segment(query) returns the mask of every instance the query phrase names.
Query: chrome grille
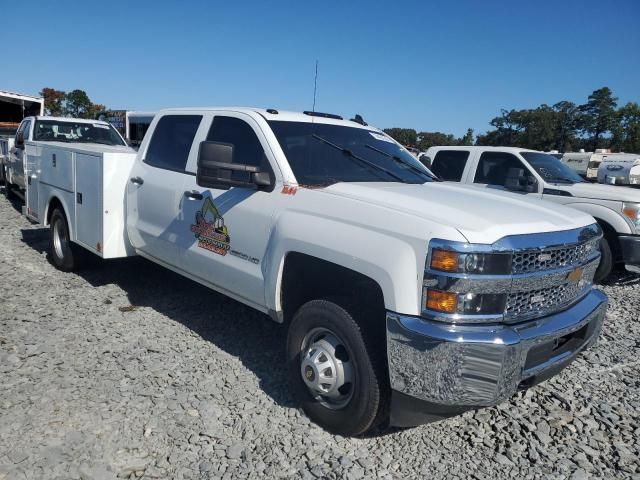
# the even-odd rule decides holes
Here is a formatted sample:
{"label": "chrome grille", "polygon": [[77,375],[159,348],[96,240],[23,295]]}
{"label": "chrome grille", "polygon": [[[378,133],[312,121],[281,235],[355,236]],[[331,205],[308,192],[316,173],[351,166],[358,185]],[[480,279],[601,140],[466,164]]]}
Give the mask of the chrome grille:
{"label": "chrome grille", "polygon": [[508,295],[505,311],[505,318],[506,322],[522,321],[530,318],[542,316],[556,312],[572,304],[590,290],[598,264],[597,260],[592,262],[584,267],[582,278],[579,282],[571,282],[565,279],[563,284],[541,288],[537,288],[514,292]]}
{"label": "chrome grille", "polygon": [[515,274],[520,274],[561,268],[581,264],[591,257],[597,249],[599,240],[596,240],[580,244],[563,247],[557,247],[535,250],[518,251],[513,254],[512,272]]}

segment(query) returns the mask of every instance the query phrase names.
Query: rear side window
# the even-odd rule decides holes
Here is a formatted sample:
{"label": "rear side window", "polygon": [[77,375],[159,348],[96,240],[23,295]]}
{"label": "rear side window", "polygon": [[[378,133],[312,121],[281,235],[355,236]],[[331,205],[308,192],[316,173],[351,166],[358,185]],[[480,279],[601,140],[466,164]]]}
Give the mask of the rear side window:
{"label": "rear side window", "polygon": [[528,172],[523,163],[515,156],[509,153],[503,152],[485,152],[481,154],[476,173],[474,183],[487,184],[497,186],[504,186],[510,169],[523,169],[526,174]]}
{"label": "rear side window", "polygon": [[469,156],[469,151],[453,150],[441,150],[436,153],[431,165],[431,171],[437,175],[442,179],[448,181],[460,182]]}
{"label": "rear side window", "polygon": [[156,167],[180,172],[184,172],[191,147],[202,117],[198,115],[167,115],[160,119],[155,129],[145,156],[145,163]]}

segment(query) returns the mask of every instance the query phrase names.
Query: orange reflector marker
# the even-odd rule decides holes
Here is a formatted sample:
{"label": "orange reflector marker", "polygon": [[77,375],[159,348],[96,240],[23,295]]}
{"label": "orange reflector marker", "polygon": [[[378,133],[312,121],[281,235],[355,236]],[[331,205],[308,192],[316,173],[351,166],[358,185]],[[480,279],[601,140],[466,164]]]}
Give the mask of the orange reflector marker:
{"label": "orange reflector marker", "polygon": [[458,253],[444,250],[433,249],[431,257],[431,268],[433,269],[450,272],[456,272],[458,269],[458,260],[459,256]]}
{"label": "orange reflector marker", "polygon": [[432,310],[447,313],[456,313],[457,309],[457,294],[452,292],[446,292],[438,290],[427,289],[426,308]]}

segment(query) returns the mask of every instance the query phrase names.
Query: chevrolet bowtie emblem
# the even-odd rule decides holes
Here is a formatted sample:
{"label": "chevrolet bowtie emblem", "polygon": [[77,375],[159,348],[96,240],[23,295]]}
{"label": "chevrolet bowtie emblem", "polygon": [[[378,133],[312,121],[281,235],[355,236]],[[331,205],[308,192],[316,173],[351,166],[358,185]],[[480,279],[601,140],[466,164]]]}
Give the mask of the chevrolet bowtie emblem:
{"label": "chevrolet bowtie emblem", "polygon": [[582,279],[583,273],[583,268],[579,268],[569,273],[566,278],[571,283],[578,283]]}

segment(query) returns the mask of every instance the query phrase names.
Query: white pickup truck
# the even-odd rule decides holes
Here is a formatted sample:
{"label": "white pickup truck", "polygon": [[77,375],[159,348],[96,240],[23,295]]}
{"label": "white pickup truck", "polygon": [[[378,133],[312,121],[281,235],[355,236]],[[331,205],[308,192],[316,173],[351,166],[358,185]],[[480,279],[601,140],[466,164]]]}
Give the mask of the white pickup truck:
{"label": "white pickup truck", "polygon": [[15,196],[23,197],[27,184],[38,174],[34,168],[30,168],[35,160],[39,155],[39,146],[46,145],[51,143],[107,145],[131,151],[126,147],[126,143],[113,126],[104,121],[57,117],[37,116],[23,118],[16,132],[14,141],[10,149],[4,166],[5,192],[8,198]]}
{"label": "white pickup truck", "polygon": [[[591,284],[599,259],[600,229],[589,214],[509,195],[439,182],[415,158],[382,131],[328,114],[240,108],[165,109],[156,115],[134,161],[123,157],[119,175],[98,172],[105,167],[79,168],[82,162],[105,162],[104,158],[70,156],[70,175],[94,175],[93,179],[66,181],[70,188],[57,188],[50,153],[42,152],[40,170],[51,179],[45,186],[33,181],[29,188],[40,188],[37,218],[51,229],[50,261],[61,270],[75,269],[81,244],[104,258],[137,254],[252,307],[289,326],[285,359],[273,368],[287,368],[293,392],[307,414],[326,429],[345,435],[359,435],[382,423],[409,426],[497,403],[559,371],[596,340],[605,314],[607,297]],[[91,242],[77,240],[83,229],[98,232]],[[76,215],[91,202],[94,214]],[[77,191],[77,185],[94,184],[93,190]]]}
{"label": "white pickup truck", "polygon": [[[640,190],[586,182],[558,159],[545,153],[513,147],[458,147],[438,146],[429,148],[427,156],[430,161],[432,172],[444,180],[463,183],[489,189],[515,192],[532,199],[542,199],[569,206],[593,216],[605,233],[601,245],[602,259],[595,277],[598,283],[610,274],[615,263],[623,263],[627,270],[640,273]],[[523,222],[528,219],[523,214]]]}

